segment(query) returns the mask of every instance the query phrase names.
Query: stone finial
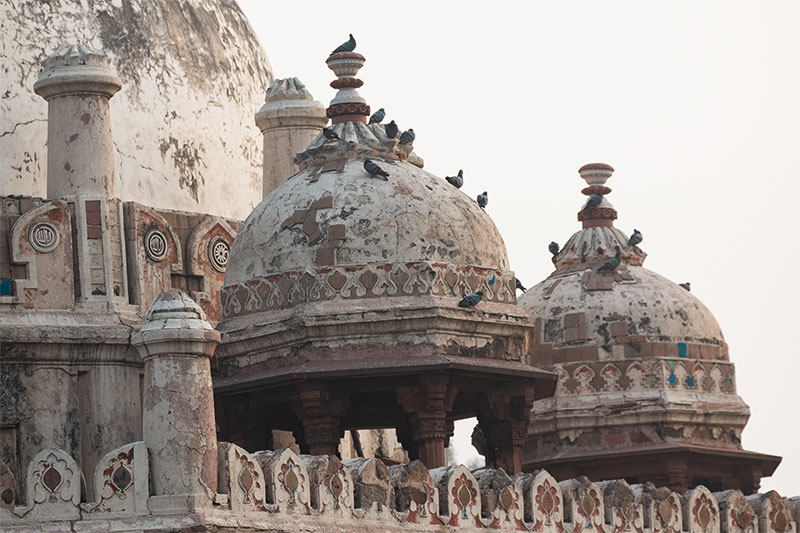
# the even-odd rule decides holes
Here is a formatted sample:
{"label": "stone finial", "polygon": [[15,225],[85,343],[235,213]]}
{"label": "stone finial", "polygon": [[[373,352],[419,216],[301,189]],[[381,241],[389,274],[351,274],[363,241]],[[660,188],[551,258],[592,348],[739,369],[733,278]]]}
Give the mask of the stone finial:
{"label": "stone finial", "polygon": [[267,90],[265,103],[255,115],[255,121],[264,136],[263,143],[263,198],[267,195],[299,170],[298,166],[293,162],[294,155],[308,146],[316,138],[328,121],[324,105],[314,99],[303,83],[296,78],[276,79]]}
{"label": "stone finial", "polygon": [[590,209],[587,209],[590,199],[585,203],[578,214],[578,220],[582,222],[584,228],[600,226],[613,226],[613,220],[617,218],[617,213],[612,204],[604,197],[612,191],[605,184],[614,172],[614,168],[608,164],[600,163],[590,163],[581,167],[578,172],[588,185],[581,192],[585,195],[591,197],[597,193],[603,196],[602,202]]}
{"label": "stone finial", "polygon": [[211,357],[216,346],[220,339],[220,334],[207,322],[205,313],[199,305],[185,293],[181,291],[165,291],[160,294],[146,312],[145,320],[140,330],[132,339],[132,344],[138,348],[145,360],[154,356],[164,354]]}
{"label": "stone finial", "polygon": [[345,122],[358,122],[367,123],[367,119],[370,115],[370,109],[365,100],[356,89],[363,85],[363,81],[355,77],[357,73],[363,66],[366,60],[363,55],[353,52],[338,52],[330,55],[326,61],[329,68],[337,75],[338,79],[332,81],[330,85],[338,91],[327,110],[327,115],[334,125]]}
{"label": "stone finial", "polygon": [[38,80],[34,85],[34,91],[39,95],[48,100],[53,97],[74,94],[99,94],[111,98],[122,86],[121,81],[112,70],[110,64],[110,59],[107,54],[82,44],[63,44],[54,52],[42,61],[42,71]]}

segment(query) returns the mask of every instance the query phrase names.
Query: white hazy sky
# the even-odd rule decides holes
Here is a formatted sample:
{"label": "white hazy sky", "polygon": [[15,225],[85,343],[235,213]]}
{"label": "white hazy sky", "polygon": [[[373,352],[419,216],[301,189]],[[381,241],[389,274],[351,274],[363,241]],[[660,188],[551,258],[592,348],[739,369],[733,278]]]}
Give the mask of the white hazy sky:
{"label": "white hazy sky", "polygon": [[[317,99],[327,104],[335,92],[327,85],[334,77],[323,61],[352,32],[368,62],[359,74],[366,84],[359,90],[373,108],[386,107],[387,119],[416,131],[415,151],[425,159],[425,169],[443,177],[464,168],[467,195],[489,190],[489,212],[505,239],[514,272],[525,284],[536,284],[553,270],[546,246],[552,239],[562,243],[580,226],[575,217],[583,199],[577,170],[583,163],[601,161],[615,166],[610,199],[620,213],[616,225],[629,234],[634,226],[644,233],[645,266],[677,282],[690,281],[694,292],[719,320],[737,368],[738,391],[753,411],[742,440],[745,449],[784,456],[774,476],[763,480],[762,490],[775,489],[785,495],[800,495],[800,333],[799,215],[800,211],[800,2],[795,0],[707,1],[415,2],[267,2],[239,0],[268,54],[276,77],[299,77]],[[456,451],[463,460],[469,456],[468,431],[457,434]]]}

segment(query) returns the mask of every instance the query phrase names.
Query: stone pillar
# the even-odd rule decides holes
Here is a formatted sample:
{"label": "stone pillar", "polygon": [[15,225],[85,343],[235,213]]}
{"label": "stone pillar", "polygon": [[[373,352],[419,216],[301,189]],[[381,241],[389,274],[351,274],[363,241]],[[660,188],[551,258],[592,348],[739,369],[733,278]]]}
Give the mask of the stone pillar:
{"label": "stone pillar", "polygon": [[308,449],[307,453],[314,455],[337,455],[341,438],[343,437],[343,430],[341,424],[342,416],[346,413],[348,406],[347,398],[334,396],[325,385],[317,383],[304,383],[298,387],[299,405],[295,410],[303,425],[303,434],[301,450]]}
{"label": "stone pillar", "polygon": [[143,405],[143,436],[150,454],[152,496],[149,507],[155,513],[168,513],[191,512],[194,508],[210,505],[217,488],[217,445],[210,361],[221,335],[206,322],[204,312],[188,295],[179,291],[161,292],[150,307],[141,330],[131,340],[145,362],[145,385]]}
{"label": "stone pillar", "polygon": [[116,197],[118,193],[115,174],[109,100],[121,87],[121,81],[110,68],[110,60],[106,54],[83,45],[63,45],[43,61],[43,71],[34,86],[34,91],[48,102],[48,127],[47,196],[51,199],[72,195],[80,195],[104,197]]}
{"label": "stone pillar", "polygon": [[316,138],[328,121],[325,108],[322,103],[314,100],[302,82],[296,78],[276,79],[266,92],[266,104],[255,114],[255,120],[263,135],[263,198],[300,170],[293,162],[295,154],[304,149]]}
{"label": "stone pillar", "polygon": [[456,387],[451,384],[447,375],[434,375],[421,378],[419,386],[412,389],[401,389],[397,391],[398,400],[405,412],[409,414],[412,440],[416,449],[416,457],[423,462],[428,469],[438,468],[446,465],[445,456],[445,448],[453,431],[452,421],[448,421],[447,415],[451,409],[457,391]]}

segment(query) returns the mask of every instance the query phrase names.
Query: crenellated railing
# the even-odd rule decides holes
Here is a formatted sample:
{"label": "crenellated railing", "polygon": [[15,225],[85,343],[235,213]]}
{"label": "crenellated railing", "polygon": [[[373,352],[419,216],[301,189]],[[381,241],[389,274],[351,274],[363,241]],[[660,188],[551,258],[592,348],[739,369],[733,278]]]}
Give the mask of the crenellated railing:
{"label": "crenellated railing", "polygon": [[800,498],[784,499],[773,491],[746,497],[739,491],[712,493],[701,485],[682,494],[648,484],[631,486],[623,480],[593,482],[583,477],[558,482],[545,470],[511,477],[501,470],[483,468],[473,471],[459,465],[428,470],[419,461],[387,467],[381,460],[364,458],[342,461],[335,457],[297,455],[290,450],[249,452],[231,443],[218,444],[218,490],[187,502],[184,513],[150,506],[148,452],[144,442],[135,442],[113,450],[100,461],[92,479],[96,502],[81,502],[83,476],[74,459],[59,449],[45,449],[37,455],[27,468],[24,503],[17,504],[16,484],[6,468],[0,479],[0,520],[4,531],[83,530],[150,531],[190,529],[194,531],[229,529],[300,531],[462,531],[487,530],[561,533],[797,533]]}

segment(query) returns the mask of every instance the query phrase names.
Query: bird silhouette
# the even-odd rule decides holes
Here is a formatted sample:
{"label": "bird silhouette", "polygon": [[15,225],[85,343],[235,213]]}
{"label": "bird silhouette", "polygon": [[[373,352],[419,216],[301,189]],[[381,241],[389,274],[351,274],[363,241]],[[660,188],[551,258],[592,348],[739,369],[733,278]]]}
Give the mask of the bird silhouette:
{"label": "bird silhouette", "polygon": [[414,130],[410,128],[402,133],[400,137],[399,142],[401,145],[406,144],[412,144],[415,139],[415,135]]}
{"label": "bird silhouette", "polygon": [[642,242],[643,238],[642,234],[639,230],[635,229],[634,229],[633,233],[629,239],[628,244],[629,246],[633,246],[637,245]]}
{"label": "bird silhouette", "polygon": [[459,300],[458,306],[464,308],[469,307],[473,307],[478,304],[482,300],[483,292],[479,290],[468,294],[460,301]]}
{"label": "bird silhouette", "polygon": [[352,52],[356,47],[356,41],[351,33],[349,36],[349,40],[337,47],[331,54],[342,52]]}
{"label": "bird silhouette", "polygon": [[364,168],[368,174],[372,177],[381,177],[385,180],[388,180],[389,174],[385,171],[377,164],[369,159],[364,160]]}
{"label": "bird silhouette", "polygon": [[518,280],[520,279],[515,279],[516,284],[516,288],[522,291],[522,292],[526,292],[527,288],[523,286],[523,284]]}
{"label": "bird silhouette", "polygon": [[398,127],[393,119],[391,122],[384,127],[386,135],[391,139],[394,139],[397,135],[398,131]]}
{"label": "bird silhouette", "polygon": [[691,286],[690,282],[683,282],[685,283],[681,283],[678,285],[687,291],[691,292]]}
{"label": "bird silhouette", "polygon": [[384,108],[381,108],[373,114],[370,118],[369,120],[369,124],[378,124],[383,120],[385,116],[385,112]]}
{"label": "bird silhouette", "polygon": [[488,203],[488,194],[485,190],[483,193],[478,195],[477,198],[477,202],[479,206],[483,209],[485,209],[485,208]]}
{"label": "bird silhouette", "polygon": [[583,210],[588,212],[596,208],[602,203],[603,199],[603,195],[598,193],[592,195],[587,202]]}
{"label": "bird silhouette", "polygon": [[330,128],[324,127],[322,131],[323,134],[326,139],[331,140],[341,140],[337,133],[332,129]]}
{"label": "bird silhouette", "polygon": [[621,261],[621,251],[617,249],[616,255],[612,258],[606,261],[605,264],[598,269],[598,273],[603,272],[612,272],[620,265]]}
{"label": "bird silhouette", "polygon": [[460,189],[463,184],[463,170],[459,170],[458,174],[455,176],[449,176],[445,177],[446,181],[455,187]]}
{"label": "bird silhouette", "polygon": [[548,249],[553,256],[555,257],[560,252],[560,248],[558,244],[554,241],[548,245]]}

